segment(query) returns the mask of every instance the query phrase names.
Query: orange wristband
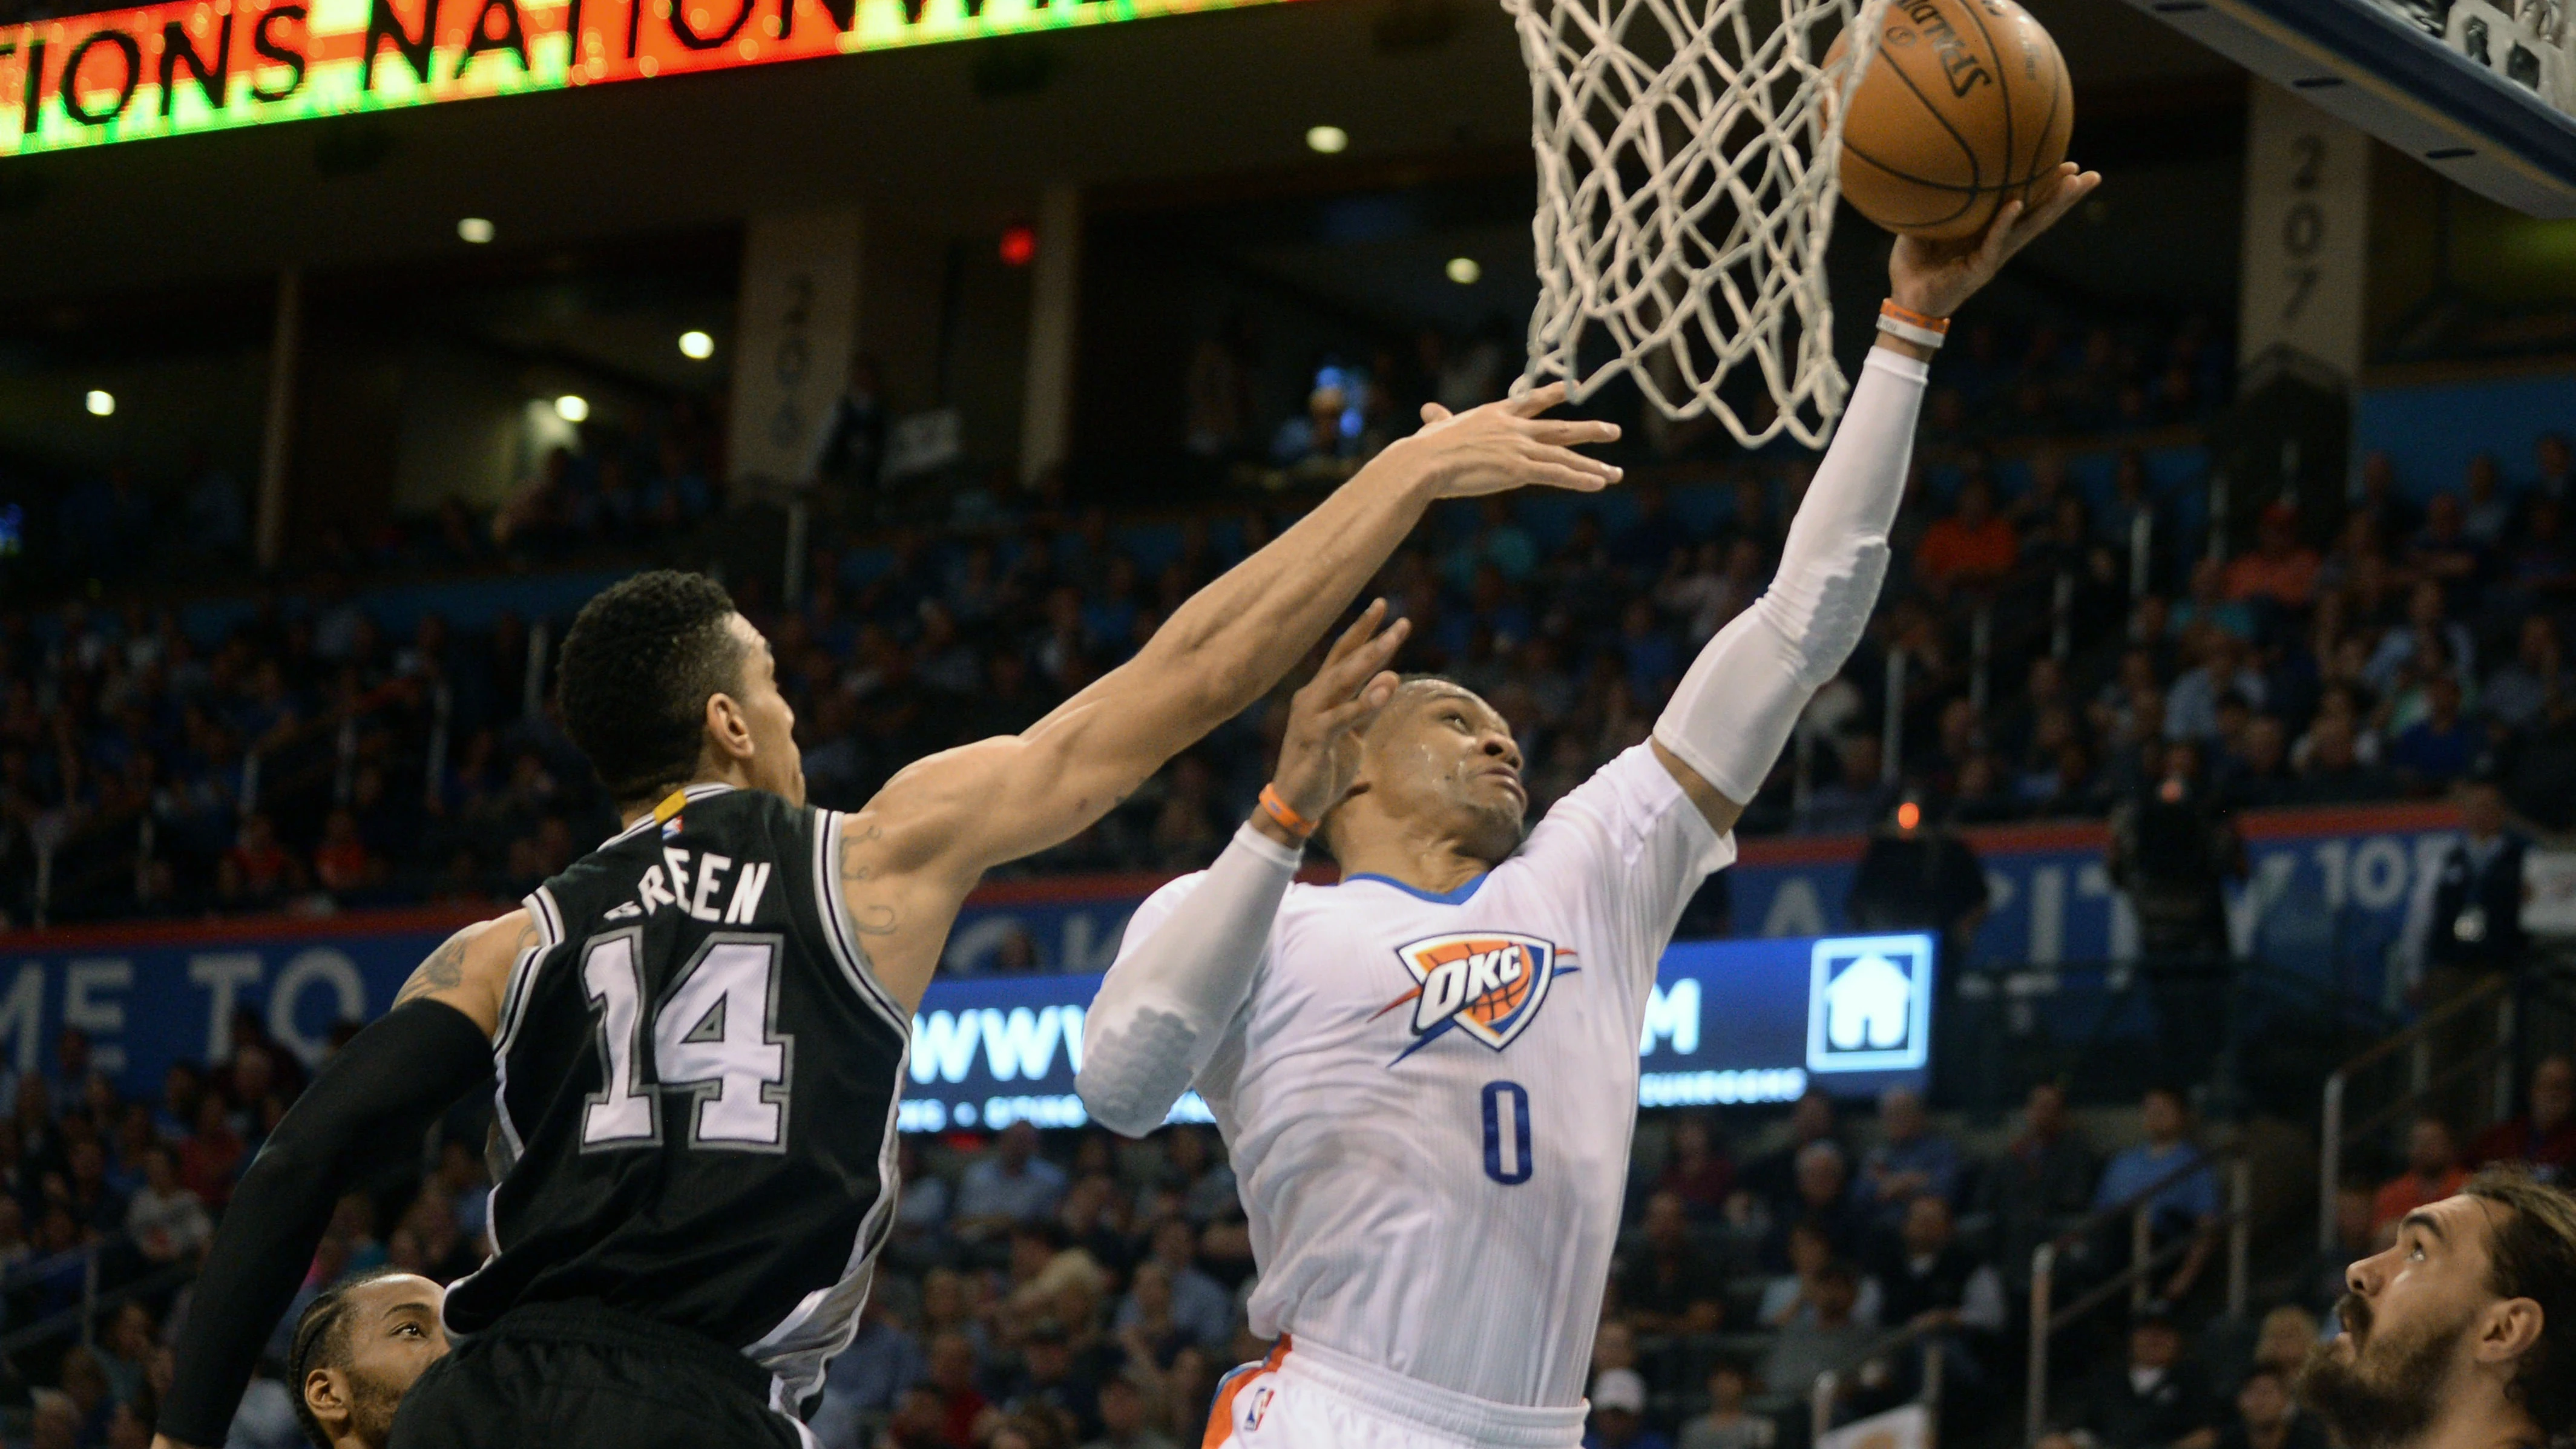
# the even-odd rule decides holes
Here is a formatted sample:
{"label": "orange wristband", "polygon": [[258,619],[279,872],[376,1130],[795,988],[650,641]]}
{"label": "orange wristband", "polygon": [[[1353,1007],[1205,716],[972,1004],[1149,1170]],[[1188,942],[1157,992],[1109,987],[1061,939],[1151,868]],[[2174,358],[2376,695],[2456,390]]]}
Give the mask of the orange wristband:
{"label": "orange wristband", "polygon": [[1308,838],[1315,832],[1316,826],[1290,807],[1278,793],[1273,785],[1264,784],[1259,796],[1259,807],[1278,825],[1301,840]]}
{"label": "orange wristband", "polygon": [[1933,317],[1904,307],[1890,299],[1882,301],[1881,315],[1915,326],[1945,334],[1950,329],[1950,319]]}

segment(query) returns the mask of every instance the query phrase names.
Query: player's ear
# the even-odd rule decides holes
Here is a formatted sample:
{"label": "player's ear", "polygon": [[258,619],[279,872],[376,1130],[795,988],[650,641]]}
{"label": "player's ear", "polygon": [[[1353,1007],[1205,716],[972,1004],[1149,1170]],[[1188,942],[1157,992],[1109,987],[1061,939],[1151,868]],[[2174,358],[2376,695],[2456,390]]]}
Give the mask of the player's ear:
{"label": "player's ear", "polygon": [[350,1414],[348,1386],[340,1370],[318,1366],[308,1372],[303,1385],[304,1402],[316,1419],[328,1430],[347,1422]]}
{"label": "player's ear", "polygon": [[2483,1311],[2474,1340],[2474,1355],[2482,1362],[2511,1364],[2529,1351],[2539,1340],[2543,1325],[2543,1309],[2534,1299],[2518,1297],[2492,1303]]}
{"label": "player's ear", "polygon": [[737,700],[730,694],[719,692],[710,695],[705,706],[704,725],[708,749],[720,759],[747,760],[756,752],[747,714]]}

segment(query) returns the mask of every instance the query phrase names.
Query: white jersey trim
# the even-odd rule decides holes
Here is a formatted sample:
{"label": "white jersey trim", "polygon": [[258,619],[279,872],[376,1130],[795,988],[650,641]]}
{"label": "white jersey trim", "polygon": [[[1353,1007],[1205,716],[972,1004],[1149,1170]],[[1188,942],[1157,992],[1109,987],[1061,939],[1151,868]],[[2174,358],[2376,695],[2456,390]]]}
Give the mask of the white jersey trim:
{"label": "white jersey trim", "polygon": [[839,966],[855,990],[909,1041],[911,1028],[910,1016],[898,1007],[893,996],[875,977],[841,894],[836,863],[847,815],[835,811],[816,810],[813,887],[825,937]]}
{"label": "white jersey trim", "polygon": [[1290,1348],[1277,1369],[1283,1377],[1302,1380],[1378,1415],[1487,1449],[1564,1449],[1581,1441],[1589,1404],[1560,1407],[1529,1407],[1493,1402],[1399,1374],[1361,1358],[1323,1346],[1292,1332]]}
{"label": "white jersey trim", "polygon": [[849,1346],[856,1336],[860,1314],[871,1292],[875,1259],[889,1233],[900,1186],[898,1119],[902,1084],[908,1072],[908,1046],[895,1063],[895,1087],[881,1133],[878,1195],[859,1226],[841,1276],[832,1284],[807,1294],[783,1321],[742,1352],[774,1375],[790,1409],[821,1389],[827,1363]]}
{"label": "white jersey trim", "polygon": [[[542,884],[525,898],[524,904],[540,938],[514,961],[506,986],[502,1014],[493,1047],[495,1070],[495,1119],[512,1164],[524,1152],[524,1143],[507,1108],[507,1058],[523,1023],[534,975],[544,959],[566,939],[560,906]],[[497,1233],[493,1233],[492,1249],[497,1252]]]}

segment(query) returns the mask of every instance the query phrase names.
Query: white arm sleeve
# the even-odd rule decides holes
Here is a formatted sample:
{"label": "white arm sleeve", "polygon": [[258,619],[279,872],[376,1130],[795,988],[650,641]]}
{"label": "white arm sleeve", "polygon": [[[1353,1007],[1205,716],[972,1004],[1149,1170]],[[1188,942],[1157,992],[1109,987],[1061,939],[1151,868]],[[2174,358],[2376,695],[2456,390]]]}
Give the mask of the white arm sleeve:
{"label": "white arm sleeve", "polygon": [[1206,872],[1167,885],[1132,917],[1118,954],[1084,1021],[1084,1059],[1077,1075],[1077,1090],[1093,1120],[1123,1135],[1139,1138],[1157,1128],[1217,1050],[1225,1032],[1249,994],[1282,901],[1302,861],[1302,853],[1280,845],[1246,823]]}
{"label": "white arm sleeve", "polygon": [[1878,597],[1889,555],[1887,537],[1901,502],[1928,366],[1885,348],[1872,348],[1837,431],[1790,528],[1777,574],[1764,594],[1713,638],[1687,671],[1654,729],[1653,737],[1731,801],[1752,801],[1814,692],[1834,677],[1859,641]]}

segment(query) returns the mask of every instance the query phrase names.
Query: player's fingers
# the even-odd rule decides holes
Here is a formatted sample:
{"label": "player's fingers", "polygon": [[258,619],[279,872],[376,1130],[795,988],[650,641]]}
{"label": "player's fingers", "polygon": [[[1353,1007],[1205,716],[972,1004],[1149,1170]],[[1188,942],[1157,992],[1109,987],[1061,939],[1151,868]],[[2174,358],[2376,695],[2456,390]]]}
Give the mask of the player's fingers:
{"label": "player's fingers", "polygon": [[1544,466],[1527,471],[1523,476],[1529,485],[1549,487],[1578,492],[1600,492],[1617,480],[1618,470],[1613,469],[1609,478],[1594,472],[1559,466]]}
{"label": "player's fingers", "polygon": [[1529,463],[1570,469],[1596,476],[1605,482],[1616,481],[1623,471],[1617,466],[1566,447],[1537,443],[1523,453]]}
{"label": "player's fingers", "polygon": [[1372,600],[1334,642],[1326,656],[1326,668],[1360,648],[1372,635],[1387,612],[1387,599],[1380,597]]}
{"label": "player's fingers", "polygon": [[[2070,175],[2042,207],[2036,220],[2040,227],[2051,225],[2099,188],[2103,181],[2102,174],[2094,171],[2081,171]],[[2068,171],[2074,171],[2074,163],[2068,163]]]}
{"label": "player's fingers", "polygon": [[1318,724],[1324,737],[1329,738],[1354,728],[1377,709],[1364,698],[1354,698],[1318,716]]}
{"label": "player's fingers", "polygon": [[1505,412],[1518,417],[1532,418],[1563,402],[1569,390],[1564,382],[1558,381],[1533,389],[1528,392],[1504,401],[1501,406]]}
{"label": "player's fingers", "polygon": [[1421,418],[1425,425],[1436,424],[1447,420],[1453,415],[1446,407],[1436,402],[1427,402],[1421,405]]}
{"label": "player's fingers", "polygon": [[2007,201],[2001,206],[1976,249],[1978,264],[1990,270],[1999,267],[2016,245],[2016,228],[2027,209],[2023,200],[2017,198]]}
{"label": "player's fingers", "polygon": [[1523,435],[1543,443],[1569,446],[1614,442],[1622,435],[1617,424],[1602,420],[1566,418],[1562,419],[1544,418],[1527,420],[1520,425]]}
{"label": "player's fingers", "polygon": [[2024,243],[2052,226],[2097,187],[2101,181],[2100,173],[2081,171],[2075,163],[2069,162],[2060,166],[2049,194],[2026,212],[2017,229],[2020,234],[2018,242]]}
{"label": "player's fingers", "polygon": [[1410,633],[1410,620],[1399,619],[1336,661],[1329,668],[1331,697],[1336,701],[1347,698],[1361,687],[1363,682],[1383,668]]}
{"label": "player's fingers", "polygon": [[1319,719],[1328,734],[1340,732],[1355,728],[1383,709],[1390,700],[1399,683],[1399,676],[1390,671],[1380,671],[1372,677],[1352,699],[1323,714]]}

